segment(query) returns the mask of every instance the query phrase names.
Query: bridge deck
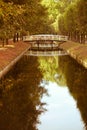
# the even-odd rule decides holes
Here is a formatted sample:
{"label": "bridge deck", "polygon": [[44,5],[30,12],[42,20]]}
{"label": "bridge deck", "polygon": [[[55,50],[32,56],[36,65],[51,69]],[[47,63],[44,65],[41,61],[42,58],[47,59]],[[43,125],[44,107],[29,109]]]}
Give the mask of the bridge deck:
{"label": "bridge deck", "polygon": [[23,36],[23,40],[24,42],[28,42],[41,41],[67,41],[68,40],[68,36],[58,35],[30,35],[26,36]]}

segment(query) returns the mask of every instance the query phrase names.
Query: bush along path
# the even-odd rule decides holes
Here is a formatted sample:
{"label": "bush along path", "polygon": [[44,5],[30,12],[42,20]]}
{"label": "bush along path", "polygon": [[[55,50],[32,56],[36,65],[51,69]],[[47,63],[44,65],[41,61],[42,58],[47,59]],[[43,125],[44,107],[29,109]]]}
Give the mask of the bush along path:
{"label": "bush along path", "polygon": [[0,80],[11,68],[24,54],[30,47],[30,45],[26,43],[22,42],[24,41],[18,41],[20,42],[12,43],[14,42],[9,42],[9,44],[8,45],[4,45],[4,47],[1,46],[0,49]]}

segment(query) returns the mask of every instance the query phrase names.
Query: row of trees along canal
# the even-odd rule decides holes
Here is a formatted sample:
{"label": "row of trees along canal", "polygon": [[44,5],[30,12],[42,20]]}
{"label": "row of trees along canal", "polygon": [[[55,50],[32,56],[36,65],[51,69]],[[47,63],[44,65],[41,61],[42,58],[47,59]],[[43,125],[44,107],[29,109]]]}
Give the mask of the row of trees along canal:
{"label": "row of trees along canal", "polygon": [[[18,34],[21,38],[23,35],[32,34],[47,33],[51,33],[53,29],[50,27],[48,17],[47,8],[41,4],[41,0],[35,0],[37,1],[33,0],[0,0],[0,38],[3,39],[8,42],[7,38],[8,39],[17,37]],[[15,39],[14,40],[15,42]]]}
{"label": "row of trees along canal", "polygon": [[74,40],[85,43],[85,40],[87,36],[87,1],[85,0],[36,0],[38,1],[32,0],[0,0],[0,38],[6,40],[7,44],[9,39],[13,37],[15,43],[15,37],[19,36],[21,37],[24,35],[30,34],[53,33],[51,34],[56,33],[66,35],[68,35],[71,40]]}
{"label": "row of trees along canal", "polygon": [[72,40],[79,42],[84,43],[85,43],[85,42],[87,38],[87,1],[85,0],[43,0],[43,4],[47,6],[45,7],[49,7],[48,11],[49,15],[49,19],[51,20],[51,25],[54,25],[55,28],[57,33],[59,34],[68,35],[71,41]]}
{"label": "row of trees along canal", "polygon": [[[86,43],[85,42],[87,38],[87,1],[85,0],[69,0],[66,2],[66,0],[64,1],[67,3],[63,5],[65,6],[61,7],[63,6],[59,6],[62,8],[60,8],[61,14],[59,18],[59,27],[60,31],[64,34],[68,34],[70,38],[71,39],[82,43]],[[63,1],[65,0],[63,0],[61,0]]]}

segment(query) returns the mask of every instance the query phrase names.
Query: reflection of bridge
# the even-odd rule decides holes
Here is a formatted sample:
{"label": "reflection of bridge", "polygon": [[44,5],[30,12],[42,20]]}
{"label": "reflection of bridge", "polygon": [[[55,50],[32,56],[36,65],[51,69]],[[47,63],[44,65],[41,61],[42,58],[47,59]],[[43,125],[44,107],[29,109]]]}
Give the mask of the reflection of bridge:
{"label": "reflection of bridge", "polygon": [[64,51],[36,51],[30,50],[26,52],[25,55],[26,55],[29,56],[27,55],[32,56],[61,56],[66,55],[68,54]]}
{"label": "reflection of bridge", "polygon": [[[51,53],[52,50],[53,51],[62,51],[62,52],[64,51],[59,48],[60,44],[61,44],[67,41],[68,39],[68,37],[67,36],[59,35],[30,35],[28,36],[24,36],[23,39],[24,42],[29,42],[31,44],[31,48],[30,49],[32,53],[32,55],[36,55],[34,54],[38,51],[40,52],[37,54],[41,55],[43,51],[43,55],[46,55],[44,54],[48,55],[50,54],[50,55],[54,53]],[[48,54],[49,53],[46,54],[46,51],[49,51],[50,53]],[[58,52],[55,54],[58,55]]]}

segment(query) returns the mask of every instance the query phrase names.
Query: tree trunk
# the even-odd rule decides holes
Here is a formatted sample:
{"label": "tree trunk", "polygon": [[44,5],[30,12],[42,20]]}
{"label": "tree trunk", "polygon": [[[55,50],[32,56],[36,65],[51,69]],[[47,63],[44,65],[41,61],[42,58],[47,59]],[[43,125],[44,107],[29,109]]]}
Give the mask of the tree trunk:
{"label": "tree trunk", "polygon": [[8,38],[6,38],[6,45],[8,45]]}

